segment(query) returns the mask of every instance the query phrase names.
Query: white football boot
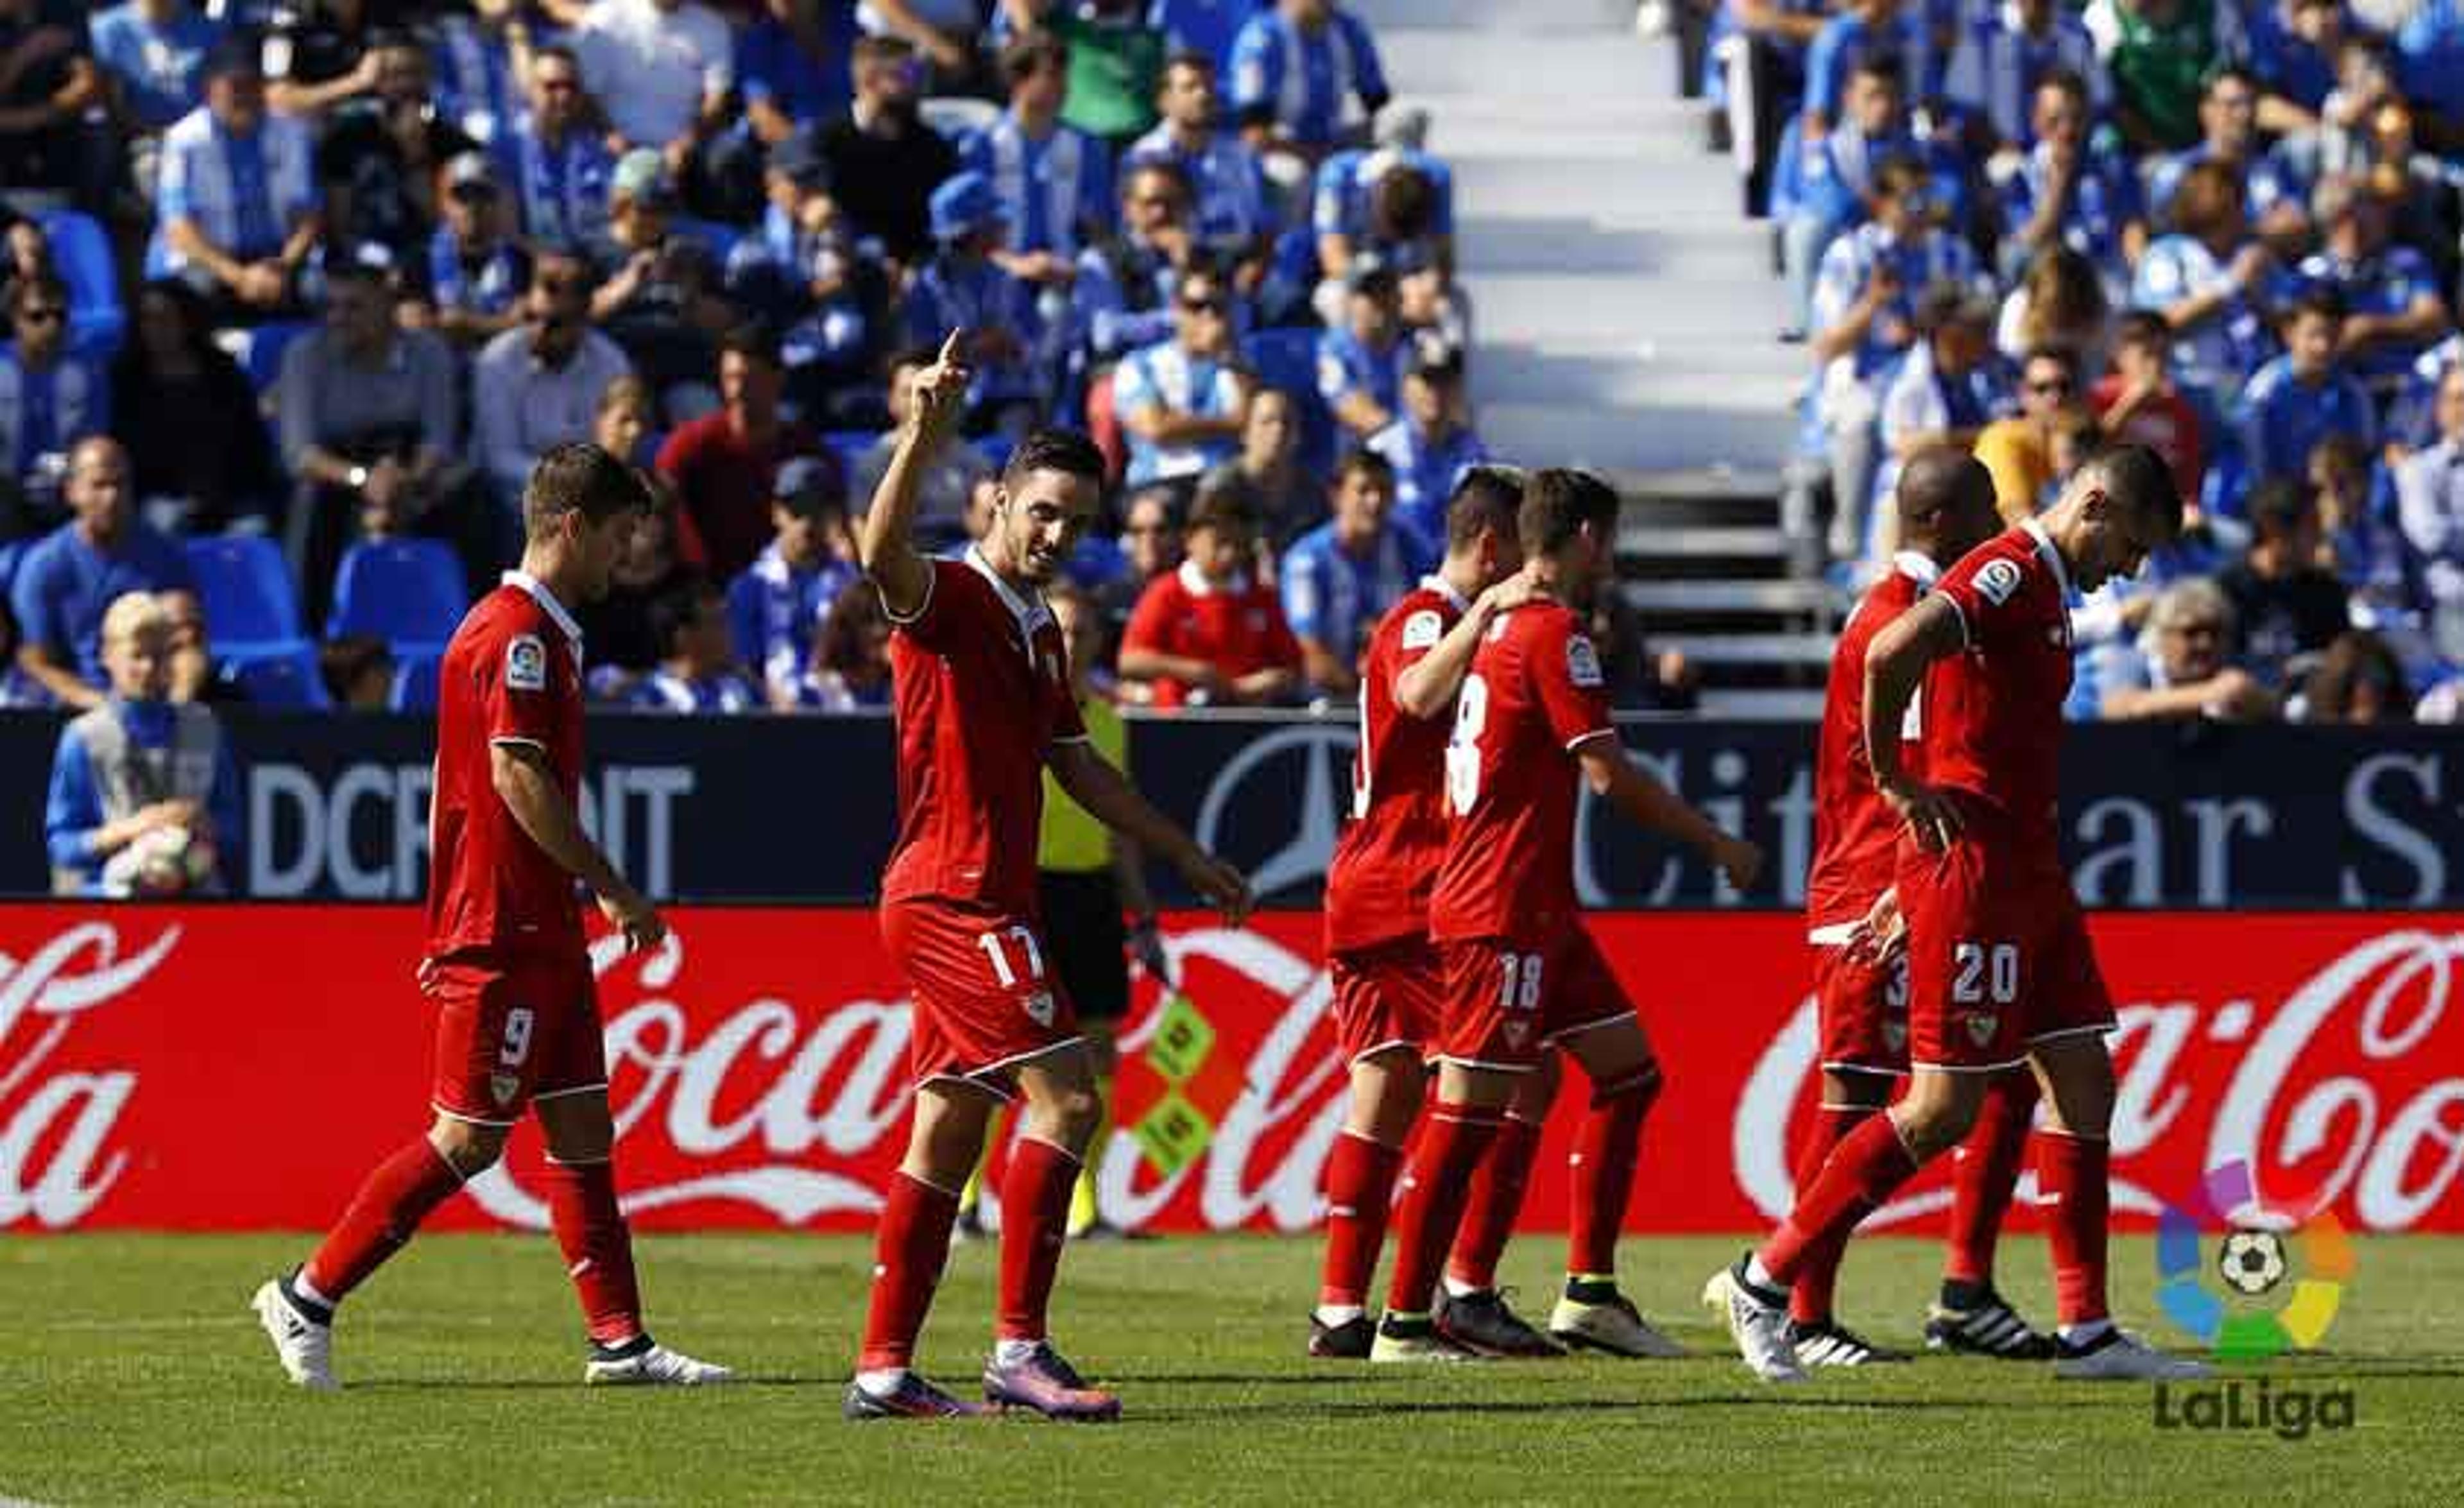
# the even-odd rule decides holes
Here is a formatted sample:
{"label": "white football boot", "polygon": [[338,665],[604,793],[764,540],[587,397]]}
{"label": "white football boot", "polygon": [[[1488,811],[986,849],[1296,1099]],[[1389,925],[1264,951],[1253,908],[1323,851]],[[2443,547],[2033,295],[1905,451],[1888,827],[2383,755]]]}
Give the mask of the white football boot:
{"label": "white football boot", "polygon": [[296,1307],[283,1291],[280,1279],[268,1279],[254,1294],[250,1304],[274,1345],[279,1363],[293,1385],[311,1391],[336,1391],[341,1386],[332,1371],[332,1330],[330,1324],[317,1322]]}
{"label": "white football boot", "polygon": [[1704,1288],[1701,1300],[1724,1321],[1746,1364],[1763,1382],[1777,1384],[1802,1383],[1809,1380],[1789,1338],[1789,1315],[1785,1299],[1772,1304],[1738,1278],[1733,1269],[1725,1267],[1714,1274]]}

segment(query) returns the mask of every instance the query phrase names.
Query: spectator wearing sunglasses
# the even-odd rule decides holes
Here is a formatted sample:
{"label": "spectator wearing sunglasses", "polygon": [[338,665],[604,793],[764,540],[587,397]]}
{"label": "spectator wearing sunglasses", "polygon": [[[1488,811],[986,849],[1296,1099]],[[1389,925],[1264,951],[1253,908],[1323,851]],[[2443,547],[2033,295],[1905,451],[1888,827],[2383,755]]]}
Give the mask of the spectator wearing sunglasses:
{"label": "spectator wearing sunglasses", "polygon": [[99,367],[69,352],[67,339],[68,294],[60,280],[47,274],[18,279],[8,304],[13,340],[0,355],[0,453],[22,503],[34,520],[47,522],[56,516],[68,456],[78,440],[108,429],[108,385]]}
{"label": "spectator wearing sunglasses", "polygon": [[1229,291],[1223,278],[1210,270],[1194,270],[1180,278],[1174,301],[1175,333],[1170,340],[1140,348],[1123,360],[1114,374],[1113,406],[1131,444],[1127,478],[1131,485],[1195,476],[1237,453],[1251,393],[1250,379],[1239,369],[1231,334]]}
{"label": "spectator wearing sunglasses", "polygon": [[2021,367],[2018,411],[1987,425],[1977,437],[1973,453],[1992,477],[1997,509],[2006,523],[2016,524],[2033,516],[2047,484],[2055,475],[2054,435],[2076,397],[2076,376],[2067,355],[2057,348],[2040,347],[2029,352]]}

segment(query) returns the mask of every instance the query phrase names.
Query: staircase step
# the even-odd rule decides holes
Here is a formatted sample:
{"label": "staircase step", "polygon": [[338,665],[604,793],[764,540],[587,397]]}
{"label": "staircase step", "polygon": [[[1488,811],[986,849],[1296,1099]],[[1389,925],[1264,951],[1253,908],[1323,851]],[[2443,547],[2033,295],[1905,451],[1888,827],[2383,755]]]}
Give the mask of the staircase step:
{"label": "staircase step", "polygon": [[1763,229],[1744,223],[1662,223],[1654,227],[1608,225],[1579,215],[1500,215],[1458,214],[1456,240],[1459,263],[1478,276],[1526,273],[1722,280],[1769,268],[1769,234]]}
{"label": "staircase step", "polygon": [[1630,35],[1635,6],[1622,0],[1348,0],[1346,8],[1372,25],[1383,50],[1389,37],[1408,29],[1451,28],[1460,31],[1589,31]]}
{"label": "staircase step", "polygon": [[1674,96],[1677,82],[1673,49],[1663,42],[1639,40],[1628,30],[1593,25],[1546,30],[1488,27],[1463,32],[1415,25],[1378,32],[1377,47],[1389,79],[1422,91],[1475,93],[1499,90],[1504,80],[1528,80],[1523,88],[1541,89],[1569,103],[1570,120],[1584,100]]}
{"label": "staircase step", "polygon": [[1819,722],[1824,709],[1825,693],[1818,689],[1730,688],[1708,687],[1702,692],[1699,708],[1701,715],[1734,721],[1764,721]]}
{"label": "staircase step", "polygon": [[1492,450],[1507,460],[1529,465],[1571,465],[1611,470],[1685,462],[1775,469],[1787,460],[1793,433],[1783,410],[1725,403],[1615,406],[1570,401],[1503,402],[1490,399],[1481,405],[1481,432]]}
{"label": "staircase step", "polygon": [[[1582,348],[1557,344],[1475,342],[1470,360],[1480,393],[1510,393],[1515,401],[1617,406],[1671,403],[1731,408],[1784,418],[1806,386],[1803,356],[1781,347],[1744,341],[1719,346],[1695,339],[1663,341],[1645,335]],[[1491,327],[1475,290],[1475,326]]]}
{"label": "staircase step", "polygon": [[1775,580],[1702,579],[1694,580],[1622,583],[1618,591],[1628,607],[1645,612],[1715,614],[1720,613],[1754,614],[1826,613],[1834,607],[1832,591],[1822,582],[1794,579]]}
{"label": "staircase step", "polygon": [[1616,548],[1619,557],[1779,557],[1786,553],[1787,542],[1784,532],[1776,526],[1665,526],[1633,518],[1630,514],[1620,521]]}
{"label": "staircase step", "polygon": [[1835,637],[1827,633],[1800,632],[1765,632],[1759,633],[1684,634],[1660,636],[1654,642],[1658,647],[1679,650],[1698,665],[1749,665],[1781,667],[1828,666]]}
{"label": "staircase step", "polygon": [[[1751,343],[1787,355],[1774,339],[1785,316],[1785,294],[1780,282],[1750,263],[1721,278],[1657,279],[1609,275],[1567,275],[1468,272],[1476,325],[1542,347],[1560,340],[1595,339],[1609,330],[1663,346],[1690,340],[1709,345]],[[1793,353],[1790,364],[1803,371],[1803,354]]]}

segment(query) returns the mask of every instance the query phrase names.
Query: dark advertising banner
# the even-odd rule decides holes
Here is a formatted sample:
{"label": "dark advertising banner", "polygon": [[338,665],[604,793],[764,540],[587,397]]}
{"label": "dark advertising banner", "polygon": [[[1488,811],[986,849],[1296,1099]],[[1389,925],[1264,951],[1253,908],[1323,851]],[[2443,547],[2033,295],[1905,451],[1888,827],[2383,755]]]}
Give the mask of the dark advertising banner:
{"label": "dark advertising banner", "polygon": [[[2076,727],[2067,734],[2064,828],[2075,883],[2089,904],[2127,908],[2426,907],[2464,904],[2464,879],[2448,855],[2464,853],[2464,744],[2440,728],[2387,732],[2203,724]],[[586,818],[626,870],[662,899],[862,901],[870,898],[894,829],[891,742],[886,718],[683,718],[607,716],[592,721]],[[432,728],[417,717],[300,718],[238,712],[227,718],[242,769],[249,832],[226,848],[236,888],[257,898],[411,899],[424,886]],[[1273,905],[1311,906],[1348,803],[1353,723],[1293,715],[1140,720],[1132,727],[1133,774],[1154,800],[1243,867]],[[1752,894],[1732,893],[1705,866],[1584,803],[1577,879],[1593,906],[1795,907],[1813,842],[1813,730],[1798,725],[1635,721],[1627,743],[1682,794],[1770,849],[1769,878]],[[38,894],[48,886],[40,810],[59,720],[40,714],[0,713],[0,779],[20,794],[0,832],[0,894]],[[1171,875],[1156,874],[1166,899],[1188,899]]]}

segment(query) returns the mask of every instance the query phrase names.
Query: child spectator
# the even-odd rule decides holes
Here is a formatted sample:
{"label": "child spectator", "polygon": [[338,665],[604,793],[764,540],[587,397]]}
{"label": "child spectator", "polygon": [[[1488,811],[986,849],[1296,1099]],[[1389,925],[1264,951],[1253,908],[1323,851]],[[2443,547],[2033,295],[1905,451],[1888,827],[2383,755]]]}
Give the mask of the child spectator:
{"label": "child spectator", "polygon": [[809,458],[794,458],[780,466],[772,499],[773,542],[728,588],[727,604],[735,658],[760,676],[770,705],[783,709],[794,705],[797,684],[811,658],[816,630],[832,601],[861,574],[852,561],[845,493],[836,477]]}
{"label": "child spectator", "polygon": [[1299,687],[1302,656],[1273,589],[1253,574],[1255,521],[1247,511],[1221,493],[1208,493],[1192,509],[1184,535],[1186,556],[1178,569],[1151,583],[1126,628],[1118,660],[1122,681],[1144,684],[1156,707],[1272,704],[1288,700]]}
{"label": "child spectator", "polygon": [[2330,284],[2305,290],[2294,302],[2284,323],[2285,353],[2263,365],[2245,385],[2236,417],[2243,460],[2253,480],[2302,476],[2315,446],[2330,435],[2346,435],[2366,448],[2376,446],[2376,411],[2367,391],[2345,368],[2340,355],[2346,312],[2343,297]]}

